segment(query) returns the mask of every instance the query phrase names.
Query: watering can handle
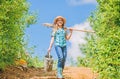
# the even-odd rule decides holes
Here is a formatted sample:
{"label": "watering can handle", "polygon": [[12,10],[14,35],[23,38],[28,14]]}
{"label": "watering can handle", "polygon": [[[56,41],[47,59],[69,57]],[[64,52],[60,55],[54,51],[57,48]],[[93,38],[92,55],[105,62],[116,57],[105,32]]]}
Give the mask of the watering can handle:
{"label": "watering can handle", "polygon": [[50,52],[48,52],[48,56],[50,59]]}

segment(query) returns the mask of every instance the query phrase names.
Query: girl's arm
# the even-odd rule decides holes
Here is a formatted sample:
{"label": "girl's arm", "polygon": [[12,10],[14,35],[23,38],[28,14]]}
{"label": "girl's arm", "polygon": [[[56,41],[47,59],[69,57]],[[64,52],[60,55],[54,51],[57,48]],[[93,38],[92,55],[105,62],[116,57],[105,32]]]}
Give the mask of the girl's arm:
{"label": "girl's arm", "polygon": [[54,37],[52,35],[50,43],[48,50],[48,53],[50,53],[52,46],[54,42]]}
{"label": "girl's arm", "polygon": [[70,30],[70,34],[68,35],[66,35],[66,40],[69,40],[70,39],[72,35],[73,29],[68,29]]}

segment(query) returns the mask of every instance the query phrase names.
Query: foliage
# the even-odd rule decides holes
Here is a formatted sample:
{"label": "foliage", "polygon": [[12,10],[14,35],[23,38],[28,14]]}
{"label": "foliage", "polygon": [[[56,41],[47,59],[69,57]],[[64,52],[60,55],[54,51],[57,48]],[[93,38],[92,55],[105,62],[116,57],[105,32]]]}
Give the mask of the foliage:
{"label": "foliage", "polygon": [[38,60],[40,59],[36,56],[37,57],[31,57],[31,56],[27,58],[28,66],[29,67],[33,67],[38,68],[43,67],[44,64],[42,63],[44,63],[43,60]]}
{"label": "foliage", "polygon": [[29,5],[27,1],[25,0],[0,0],[0,69],[4,69],[6,66],[14,64],[14,61],[20,56],[18,55],[23,55],[20,57],[24,57],[25,54],[24,43],[25,42],[23,38],[24,34],[24,31],[27,26],[31,24],[36,22],[35,20],[35,16],[31,15],[28,13],[29,7]]}
{"label": "foliage", "polygon": [[86,55],[86,57],[82,59],[83,58],[78,58],[80,59],[78,60],[83,62],[79,64],[82,64],[86,66],[92,67],[93,68],[100,73],[100,79],[119,79],[120,77],[120,0],[97,0],[98,4],[97,10],[91,15],[90,19],[91,25],[96,32],[96,35],[91,35],[91,38],[87,38],[89,39],[87,45],[84,45],[84,48],[82,48],[83,51]]}

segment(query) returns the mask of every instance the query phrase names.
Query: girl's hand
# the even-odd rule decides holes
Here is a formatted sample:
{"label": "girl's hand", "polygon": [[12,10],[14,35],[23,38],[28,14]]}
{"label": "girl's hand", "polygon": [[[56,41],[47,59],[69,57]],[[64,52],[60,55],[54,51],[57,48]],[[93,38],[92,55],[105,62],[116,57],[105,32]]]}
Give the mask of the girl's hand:
{"label": "girl's hand", "polygon": [[70,34],[68,35],[66,35],[66,39],[69,40],[71,38],[73,30],[72,28],[69,28]]}
{"label": "girl's hand", "polygon": [[71,28],[69,30],[71,34],[73,31],[73,29]]}
{"label": "girl's hand", "polygon": [[51,50],[50,46],[47,51],[49,54]]}

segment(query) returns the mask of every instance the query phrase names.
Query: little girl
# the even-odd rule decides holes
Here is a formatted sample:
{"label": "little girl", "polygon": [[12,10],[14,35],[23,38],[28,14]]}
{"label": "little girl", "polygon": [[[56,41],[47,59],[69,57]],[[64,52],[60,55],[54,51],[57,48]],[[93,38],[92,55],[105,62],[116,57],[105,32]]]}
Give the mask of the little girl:
{"label": "little girl", "polygon": [[66,40],[69,40],[72,34],[72,31],[74,30],[70,29],[68,30],[70,31],[69,35],[67,34],[66,29],[64,26],[66,22],[66,19],[65,18],[61,16],[57,16],[54,20],[54,26],[53,31],[51,37],[51,41],[48,49],[48,53],[50,53],[53,43],[54,43],[55,47],[55,50],[58,58],[57,69],[57,78],[60,79],[64,79],[62,73],[64,68],[67,55]]}

